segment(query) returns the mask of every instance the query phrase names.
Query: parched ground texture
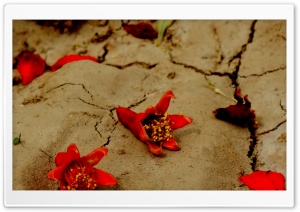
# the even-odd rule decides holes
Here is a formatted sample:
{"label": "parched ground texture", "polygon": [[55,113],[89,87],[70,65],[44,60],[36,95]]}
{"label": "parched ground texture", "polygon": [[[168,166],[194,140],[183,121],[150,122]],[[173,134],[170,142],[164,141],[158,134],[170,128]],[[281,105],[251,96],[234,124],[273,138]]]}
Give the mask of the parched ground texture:
{"label": "parched ground texture", "polygon": [[[286,22],[278,20],[205,21],[177,20],[168,28],[160,46],[149,40],[136,38],[128,34],[122,27],[122,22],[136,23],[141,21],[99,21],[93,20],[81,22],[76,29],[69,31],[64,28],[61,32],[54,27],[32,21],[19,20],[13,22],[13,57],[16,58],[24,50],[29,48],[46,60],[47,65],[53,65],[57,59],[70,54],[83,54],[99,58],[99,63],[86,60],[67,64],[55,72],[48,71],[26,86],[19,84],[13,86],[13,138],[22,135],[21,144],[13,145],[13,190],[58,190],[58,183],[46,178],[48,171],[55,167],[54,159],[58,152],[65,151],[70,143],[76,143],[82,156],[99,147],[106,146],[109,150],[108,154],[95,167],[111,173],[118,179],[118,185],[107,189],[124,190],[249,190],[237,179],[243,174],[248,174],[256,170],[270,170],[280,172],[286,175]],[[174,136],[181,148],[180,152],[165,150],[163,157],[153,156],[148,150],[146,145],[133,136],[118,120],[115,109],[119,106],[127,107],[136,112],[142,112],[150,105],[155,105],[167,90],[172,90],[177,98],[172,99],[168,111],[169,115],[181,113],[193,118],[193,123],[173,132]],[[251,139],[249,130],[217,119],[212,113],[215,109],[235,104],[234,100],[215,93],[208,85],[205,76],[227,95],[232,98],[237,84],[241,89],[242,95],[247,95],[258,118],[257,142]]]}

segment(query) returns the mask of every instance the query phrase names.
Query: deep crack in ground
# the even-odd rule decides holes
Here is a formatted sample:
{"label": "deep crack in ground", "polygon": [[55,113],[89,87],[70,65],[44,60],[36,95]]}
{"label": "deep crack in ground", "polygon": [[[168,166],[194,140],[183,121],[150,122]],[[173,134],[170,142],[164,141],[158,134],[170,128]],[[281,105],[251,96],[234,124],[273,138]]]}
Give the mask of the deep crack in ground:
{"label": "deep crack in ground", "polygon": [[229,67],[232,61],[236,59],[238,59],[238,62],[235,68],[235,71],[229,76],[232,81],[232,86],[233,84],[236,88],[239,85],[237,81],[238,79],[238,73],[240,69],[241,63],[242,55],[247,49],[248,44],[252,43],[254,38],[255,28],[255,26],[257,22],[257,20],[254,20],[251,25],[250,27],[250,31],[247,42],[243,45],[242,46],[240,51],[230,59],[228,63],[228,67]]}

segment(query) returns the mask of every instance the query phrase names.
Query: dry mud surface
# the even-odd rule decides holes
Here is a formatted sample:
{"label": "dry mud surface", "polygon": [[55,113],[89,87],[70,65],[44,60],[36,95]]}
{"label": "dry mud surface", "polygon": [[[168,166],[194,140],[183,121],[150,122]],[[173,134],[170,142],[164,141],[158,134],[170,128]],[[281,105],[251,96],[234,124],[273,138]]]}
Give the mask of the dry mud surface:
{"label": "dry mud surface", "polygon": [[[61,32],[53,27],[38,24],[34,21],[13,21],[13,56],[16,57],[25,48],[31,48],[51,65],[58,59],[68,54],[84,54],[100,58],[99,63],[86,60],[67,64],[55,72],[48,71],[25,87],[21,84],[13,86],[13,138],[22,133],[22,143],[13,146],[13,190],[58,190],[58,183],[46,178],[48,171],[55,167],[54,159],[58,152],[65,151],[70,143],[76,143],[81,155],[85,155],[94,149],[105,145],[110,151],[95,167],[113,174],[118,180],[119,184],[109,189],[125,190],[249,190],[237,178],[242,174],[248,174],[255,170],[270,170],[280,172],[286,175],[286,22],[277,20],[211,21],[175,21],[168,29],[160,46],[155,45],[153,41],[135,38],[122,29],[122,21],[85,21],[72,32],[67,31]],[[119,106],[127,107],[136,112],[143,112],[149,105],[155,105],[167,90],[172,90],[177,98],[172,99],[167,113],[176,114],[181,112],[185,115],[193,118],[193,123],[172,133],[181,147],[181,151],[170,151],[165,149],[163,157],[156,157],[149,152],[145,144],[136,139],[118,120],[115,109]],[[249,130],[217,119],[212,113],[215,109],[235,104],[233,100],[216,93],[210,88],[204,76],[216,83],[217,87],[230,97],[234,94],[235,86],[239,85],[243,95],[247,95],[258,118],[257,143],[251,140]]]}

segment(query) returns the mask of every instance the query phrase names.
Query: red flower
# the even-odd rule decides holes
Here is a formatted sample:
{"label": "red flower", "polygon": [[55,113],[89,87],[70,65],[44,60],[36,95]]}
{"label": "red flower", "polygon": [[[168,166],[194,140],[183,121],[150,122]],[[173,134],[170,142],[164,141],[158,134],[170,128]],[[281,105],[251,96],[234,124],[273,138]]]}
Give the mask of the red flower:
{"label": "red flower", "polygon": [[93,151],[85,156],[81,157],[78,149],[75,144],[70,144],[66,152],[60,152],[56,155],[55,162],[57,167],[53,169],[47,174],[47,178],[51,180],[60,181],[60,190],[92,190],[99,186],[103,186],[116,185],[117,181],[112,175],[99,169],[92,167],[99,163],[102,158],[107,155],[108,149],[104,147],[102,148],[98,148]]}
{"label": "red flower", "polygon": [[250,131],[252,136],[254,136],[256,131],[258,127],[256,120],[256,118],[255,111],[251,109],[251,103],[248,99],[248,95],[245,95],[243,99],[241,96],[241,89],[237,88],[235,92],[234,96],[237,101],[237,105],[231,105],[225,108],[220,108],[216,109],[213,113],[217,119],[223,120],[242,127],[248,127],[249,131]]}
{"label": "red flower", "polygon": [[239,179],[241,182],[247,186],[252,190],[285,190],[285,180],[284,176],[280,173],[275,172],[271,171],[256,171],[248,175],[240,176]]}
{"label": "red flower", "polygon": [[57,60],[57,61],[53,66],[52,64],[51,69],[53,72],[60,68],[64,65],[71,62],[82,60],[90,60],[96,62],[98,62],[98,59],[94,57],[90,56],[74,55],[67,55],[69,56],[65,56]]}
{"label": "red flower", "polygon": [[151,152],[155,155],[158,156],[162,155],[162,147],[171,150],[181,150],[174,138],[171,134],[172,131],[191,123],[192,119],[189,117],[181,115],[170,115],[166,112],[169,106],[170,100],[172,98],[176,98],[172,91],[167,91],[162,97],[158,103],[155,107],[151,106],[147,108],[145,112],[141,113],[136,113],[127,108],[122,107],[118,107],[116,110],[119,121],[128,129],[140,140],[146,144]]}
{"label": "red flower", "polygon": [[37,77],[43,74],[45,70],[46,64],[45,62],[39,55],[31,53],[32,52],[24,52],[21,56],[18,63],[17,68],[18,72],[19,72],[22,78],[22,84],[25,85],[29,84],[31,82]]}
{"label": "red flower", "polygon": [[140,22],[142,23],[134,24],[124,24],[123,27],[126,32],[137,38],[146,39],[156,39],[158,35],[157,31],[153,28],[151,24]]}

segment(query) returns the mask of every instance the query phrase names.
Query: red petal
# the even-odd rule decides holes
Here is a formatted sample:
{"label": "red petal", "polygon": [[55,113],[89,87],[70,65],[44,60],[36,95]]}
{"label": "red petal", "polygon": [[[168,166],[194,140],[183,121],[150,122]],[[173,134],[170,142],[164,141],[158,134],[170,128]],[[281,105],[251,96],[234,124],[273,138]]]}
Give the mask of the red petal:
{"label": "red petal", "polygon": [[60,183],[60,190],[68,190],[67,187],[68,184],[63,180],[61,180]]}
{"label": "red petal", "polygon": [[139,117],[138,121],[142,123],[143,123],[143,122],[147,117],[151,115],[158,114],[159,112],[155,107],[151,106],[149,106],[145,111],[144,113],[139,113],[139,115],[138,113]]}
{"label": "red petal", "polygon": [[22,78],[22,84],[25,85],[29,84],[32,80],[41,75],[44,73],[46,65],[45,61],[38,55],[34,54],[30,52],[27,52],[23,53],[19,60],[17,67],[17,69],[20,74]]}
{"label": "red petal", "polygon": [[153,28],[151,24],[143,23],[142,21],[142,23],[127,25],[123,25],[124,30],[133,36],[138,38],[145,39],[156,39],[158,35],[157,31]]}
{"label": "red petal", "polygon": [[117,115],[119,120],[126,128],[130,130],[132,134],[143,142],[149,140],[148,136],[144,128],[141,123],[144,119],[145,117],[145,113],[140,113],[138,114],[134,112],[127,108],[122,107],[118,107],[116,110]]}
{"label": "red petal", "polygon": [[170,120],[170,126],[172,130],[173,130],[184,127],[185,126],[188,124],[192,123],[192,118],[186,116],[180,115],[168,115],[168,117]]}
{"label": "red petal", "polygon": [[162,154],[162,147],[157,145],[158,144],[155,144],[147,142],[148,150],[149,148],[150,152],[157,156],[163,155]]}
{"label": "red petal", "polygon": [[137,137],[139,137],[139,132],[136,124],[137,114],[129,109],[127,108],[122,107],[118,107],[116,110],[117,116],[120,122],[128,129]]}
{"label": "red petal", "polygon": [[155,107],[159,113],[164,114],[167,110],[169,106],[170,100],[172,98],[176,98],[172,91],[170,90],[166,92],[162,97],[158,103]]}
{"label": "red petal", "polygon": [[127,108],[123,107],[118,107],[116,110],[117,115],[119,120],[126,128],[130,128],[131,124],[136,121],[137,115],[138,114],[133,111]]}
{"label": "red petal", "polygon": [[62,165],[64,160],[65,160],[66,154],[65,152],[61,152],[57,153],[57,154],[55,158],[55,163],[57,167]]}
{"label": "red petal", "polygon": [[270,172],[267,173],[267,175],[270,180],[273,184],[277,191],[278,190],[283,190],[287,189],[285,187],[285,180],[284,176],[280,173],[270,171]]}
{"label": "red petal", "polygon": [[56,155],[55,162],[57,166],[63,166],[65,167],[69,165],[72,161],[77,160],[80,158],[80,154],[76,145],[72,143],[68,146],[66,154],[65,152],[60,152]]}
{"label": "red petal", "polygon": [[99,169],[94,168],[96,169],[94,169],[96,176],[95,175],[96,180],[96,184],[100,186],[105,186],[116,185],[118,183],[115,177],[109,173],[103,171]]}
{"label": "red petal", "polygon": [[249,187],[250,189],[255,190],[285,190],[285,184],[284,186],[285,181],[284,176],[280,173],[273,172],[269,171],[256,171],[252,173],[251,174],[242,176],[239,178],[241,182]]}
{"label": "red petal", "polygon": [[177,143],[174,138],[171,138],[167,141],[162,142],[162,147],[163,147],[170,150],[177,151],[181,149]]}
{"label": "red petal", "polygon": [[96,62],[98,62],[98,59],[94,57],[90,56],[74,55],[67,55],[69,56],[65,56],[57,60],[57,61],[53,66],[52,64],[51,69],[53,72],[60,68],[64,65],[71,62],[83,60],[90,60]]}
{"label": "red petal", "polygon": [[138,138],[143,142],[149,141],[149,137],[145,129],[142,125],[138,125],[141,127],[137,128],[140,130],[138,130],[139,132],[139,137]]}
{"label": "red petal", "polygon": [[56,168],[55,168],[49,171],[47,175],[47,178],[51,180],[60,181],[62,180],[64,176],[64,172],[66,168],[67,167],[61,166]]}
{"label": "red petal", "polygon": [[99,162],[103,157],[107,155],[108,151],[109,150],[105,147],[101,147],[103,148],[98,148],[93,151],[87,155],[81,158],[83,159],[87,161],[87,162],[93,166],[99,163]]}

